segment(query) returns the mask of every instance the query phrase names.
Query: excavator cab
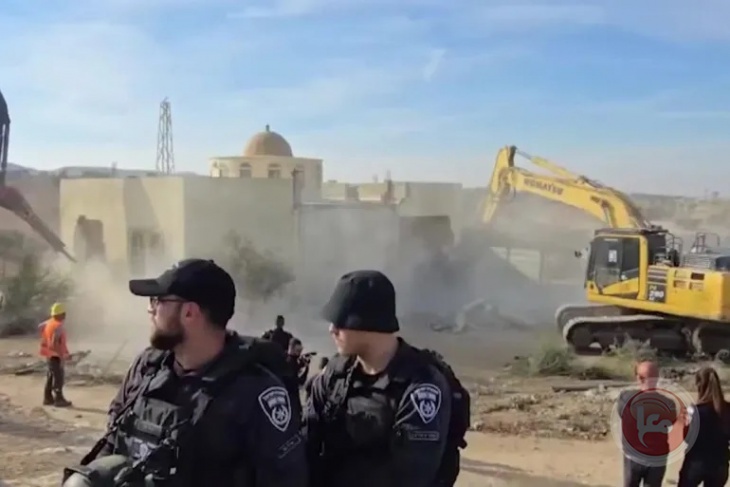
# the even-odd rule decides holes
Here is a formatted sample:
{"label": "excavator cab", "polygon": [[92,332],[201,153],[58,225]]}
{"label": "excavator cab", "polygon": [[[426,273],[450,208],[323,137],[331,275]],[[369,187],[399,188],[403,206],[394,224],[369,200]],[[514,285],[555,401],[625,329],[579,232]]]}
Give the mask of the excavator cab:
{"label": "excavator cab", "polygon": [[638,299],[646,284],[646,270],[651,266],[676,267],[680,265],[682,241],[662,228],[644,229],[609,229],[597,229],[591,244],[586,273],[585,286],[590,297],[597,295],[634,299]]}

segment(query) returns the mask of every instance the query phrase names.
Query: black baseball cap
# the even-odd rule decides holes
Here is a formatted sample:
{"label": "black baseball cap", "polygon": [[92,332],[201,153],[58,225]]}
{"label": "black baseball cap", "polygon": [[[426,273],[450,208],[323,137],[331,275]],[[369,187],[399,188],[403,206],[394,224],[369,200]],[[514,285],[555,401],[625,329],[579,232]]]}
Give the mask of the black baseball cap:
{"label": "black baseball cap", "polygon": [[236,294],[235,284],[230,274],[211,260],[197,259],[187,259],[179,262],[156,278],[129,280],[129,289],[132,294],[145,297],[157,297],[173,295],[197,304],[203,309],[213,312],[218,319],[228,321],[234,314]]}
{"label": "black baseball cap", "polygon": [[322,310],[322,317],[337,328],[385,333],[396,333],[399,329],[399,324],[396,315],[396,298],[394,286],[388,277],[379,271],[367,270],[360,270],[343,275],[338,282],[331,297]]}

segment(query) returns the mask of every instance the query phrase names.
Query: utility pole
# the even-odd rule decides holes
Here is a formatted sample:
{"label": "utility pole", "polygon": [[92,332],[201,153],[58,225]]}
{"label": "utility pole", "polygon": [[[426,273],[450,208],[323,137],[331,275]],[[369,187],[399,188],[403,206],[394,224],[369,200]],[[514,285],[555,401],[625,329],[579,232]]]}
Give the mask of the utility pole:
{"label": "utility pole", "polygon": [[157,151],[156,169],[158,173],[167,174],[171,174],[175,172],[172,125],[171,106],[167,97],[160,103],[160,110],[158,128]]}

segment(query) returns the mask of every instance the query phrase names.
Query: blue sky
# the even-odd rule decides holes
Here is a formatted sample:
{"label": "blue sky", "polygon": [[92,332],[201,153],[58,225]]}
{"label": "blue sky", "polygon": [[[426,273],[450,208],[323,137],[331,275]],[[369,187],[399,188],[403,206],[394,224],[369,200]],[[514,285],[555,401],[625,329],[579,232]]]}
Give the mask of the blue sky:
{"label": "blue sky", "polygon": [[730,176],[730,2],[723,0],[578,0],[562,2],[553,0],[255,0],[3,0],[0,12],[4,48],[0,50],[0,86],[9,102],[13,121],[11,161],[42,168],[70,165],[109,165],[114,161],[126,168],[154,168],[159,102],[167,95],[171,102],[177,168],[206,173],[208,156],[240,154],[247,138],[267,124],[288,138],[296,155],[325,158],[325,178],[364,182],[389,170],[395,179],[460,181],[473,186],[486,183],[497,149],[510,143],[625,190],[700,194],[707,189],[728,193],[719,182]]}

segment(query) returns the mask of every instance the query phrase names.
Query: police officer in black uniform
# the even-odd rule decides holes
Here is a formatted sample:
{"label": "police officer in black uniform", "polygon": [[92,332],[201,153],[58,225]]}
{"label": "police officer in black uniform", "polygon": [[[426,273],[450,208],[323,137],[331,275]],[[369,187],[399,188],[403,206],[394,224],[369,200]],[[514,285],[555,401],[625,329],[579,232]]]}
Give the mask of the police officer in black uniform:
{"label": "police officer in black uniform", "polygon": [[400,328],[396,314],[394,286],[386,276],[376,271],[357,271],[342,276],[323,312],[323,316],[330,324],[330,331],[339,354],[331,358],[323,372],[314,379],[305,414],[307,445],[311,476],[310,484],[319,487],[419,487],[452,486],[455,479],[442,479],[441,467],[447,443],[451,410],[451,388],[444,374],[422,358],[418,351],[396,335]]}
{"label": "police officer in black uniform", "polygon": [[297,338],[292,338],[290,341],[287,354],[287,360],[291,367],[294,375],[297,377],[299,387],[303,387],[309,374],[310,362],[312,354],[303,354],[303,343]]}
{"label": "police officer in black uniform", "polygon": [[[307,483],[307,467],[299,415],[292,413],[292,398],[277,375],[254,357],[254,349],[247,345],[246,339],[225,329],[234,312],[235,287],[230,275],[210,260],[192,259],[180,262],[156,279],[133,280],[129,282],[130,291],[137,296],[150,297],[148,310],[152,321],[151,347],[144,351],[133,363],[117,395],[111,404],[109,429],[106,436],[82,463],[88,466],[67,472],[66,485],[97,487],[105,473],[117,473],[121,470],[105,459],[126,458],[127,485],[150,485],[133,481],[153,477],[155,486],[305,487]],[[96,463],[103,472],[93,472]],[[89,464],[92,456],[100,459]]]}
{"label": "police officer in black uniform", "polygon": [[275,323],[275,328],[267,331],[262,336],[262,338],[272,341],[280,346],[282,350],[287,351],[290,343],[294,335],[284,330],[285,320],[282,315],[277,315]]}

